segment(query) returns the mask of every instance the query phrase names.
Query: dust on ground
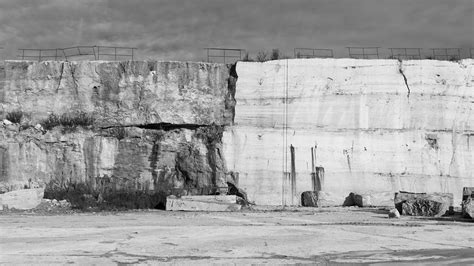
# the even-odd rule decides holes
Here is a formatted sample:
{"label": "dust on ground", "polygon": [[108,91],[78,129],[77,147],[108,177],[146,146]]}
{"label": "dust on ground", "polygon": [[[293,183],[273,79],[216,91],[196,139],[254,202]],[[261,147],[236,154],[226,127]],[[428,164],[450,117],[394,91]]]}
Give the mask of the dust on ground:
{"label": "dust on ground", "polygon": [[389,219],[387,209],[349,207],[321,208],[290,208],[258,206],[239,212],[171,212],[155,210],[92,212],[82,212],[66,208],[52,209],[46,205],[36,210],[3,212],[0,218],[2,240],[0,244],[0,264],[64,264],[68,263],[117,265],[130,263],[137,264],[163,263],[180,264],[207,264],[212,263],[253,264],[257,263],[280,264],[284,263],[321,264],[333,263],[396,264],[430,264],[434,262],[474,264],[474,223],[470,220],[455,216],[438,218],[404,217],[397,219]]}

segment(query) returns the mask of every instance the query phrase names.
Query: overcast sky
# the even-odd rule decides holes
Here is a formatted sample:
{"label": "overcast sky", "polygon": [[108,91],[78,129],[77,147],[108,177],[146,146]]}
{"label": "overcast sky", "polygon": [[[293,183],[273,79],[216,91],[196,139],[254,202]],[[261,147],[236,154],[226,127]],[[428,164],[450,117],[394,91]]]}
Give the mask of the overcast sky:
{"label": "overcast sky", "polygon": [[148,0],[138,1],[127,0],[0,0],[0,47],[4,47],[2,57],[8,59],[14,58],[17,48],[49,48],[79,45],[113,45],[137,47],[140,59],[204,60],[204,47],[231,47],[247,49],[251,55],[262,49],[277,48],[291,56],[295,47],[334,48],[338,57],[346,56],[345,46],[418,47],[428,48],[443,47],[474,47],[474,0],[259,0],[172,0],[166,1]]}

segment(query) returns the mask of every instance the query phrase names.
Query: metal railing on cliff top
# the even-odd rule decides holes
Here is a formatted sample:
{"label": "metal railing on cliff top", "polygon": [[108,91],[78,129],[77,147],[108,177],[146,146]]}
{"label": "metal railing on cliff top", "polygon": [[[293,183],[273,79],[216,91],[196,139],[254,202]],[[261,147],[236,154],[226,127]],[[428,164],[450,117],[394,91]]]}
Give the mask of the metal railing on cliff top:
{"label": "metal railing on cliff top", "polygon": [[37,61],[52,60],[63,60],[67,61],[71,58],[85,57],[91,60],[133,60],[134,58],[136,48],[132,47],[108,46],[99,46],[96,45],[92,46],[78,46],[63,48],[41,49],[17,49],[21,53],[17,56],[22,60],[33,60]]}

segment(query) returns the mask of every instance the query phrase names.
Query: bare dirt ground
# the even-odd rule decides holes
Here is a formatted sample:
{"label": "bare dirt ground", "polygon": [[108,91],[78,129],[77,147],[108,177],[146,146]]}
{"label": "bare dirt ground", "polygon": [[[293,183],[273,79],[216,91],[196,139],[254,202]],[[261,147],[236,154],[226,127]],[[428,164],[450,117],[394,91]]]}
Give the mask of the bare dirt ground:
{"label": "bare dirt ground", "polygon": [[260,210],[225,213],[147,211],[49,214],[45,213],[9,212],[0,215],[0,264],[66,264],[70,263],[110,265],[137,264],[231,264],[288,264],[368,263],[411,264],[428,265],[434,263],[474,264],[474,223],[469,220],[448,218],[436,219],[405,217],[398,219],[387,219],[387,210],[348,208],[297,208],[282,210],[261,209]]}

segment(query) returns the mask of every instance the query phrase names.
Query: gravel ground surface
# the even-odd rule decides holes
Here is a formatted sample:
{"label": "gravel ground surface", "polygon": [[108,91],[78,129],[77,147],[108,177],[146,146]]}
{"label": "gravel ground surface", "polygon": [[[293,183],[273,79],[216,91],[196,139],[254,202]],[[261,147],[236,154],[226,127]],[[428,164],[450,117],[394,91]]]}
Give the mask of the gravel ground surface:
{"label": "gravel ground surface", "polygon": [[110,265],[137,264],[207,264],[211,263],[226,264],[284,264],[371,263],[407,264],[430,265],[434,263],[474,264],[474,221],[454,216],[434,219],[426,218],[404,217],[397,219],[388,219],[388,210],[368,208],[294,208],[256,207],[252,210],[228,213],[194,212],[172,212],[153,210],[114,212],[79,212],[64,206],[44,203],[37,210],[0,212],[0,264],[66,264],[70,263]]}

